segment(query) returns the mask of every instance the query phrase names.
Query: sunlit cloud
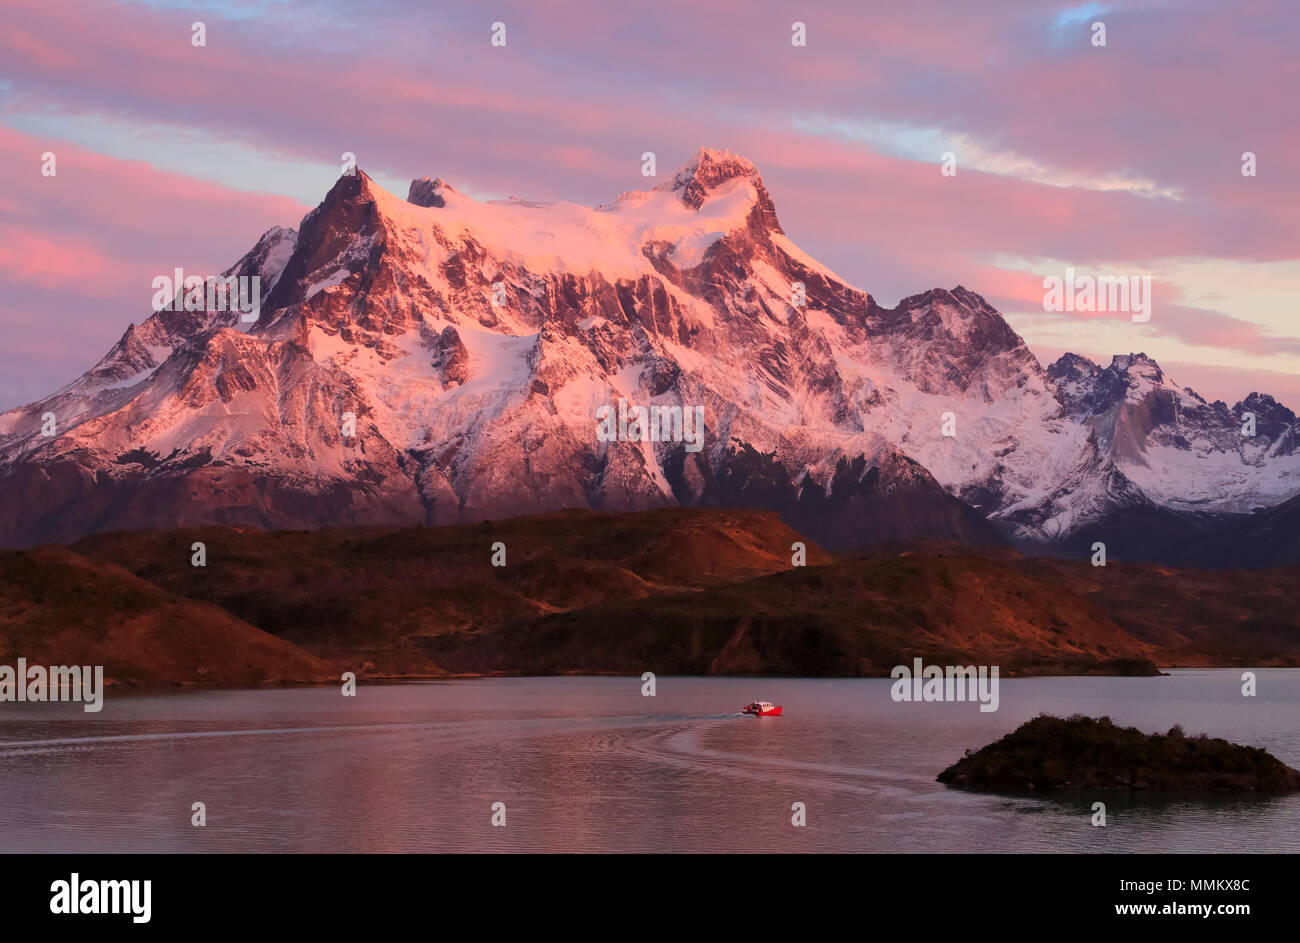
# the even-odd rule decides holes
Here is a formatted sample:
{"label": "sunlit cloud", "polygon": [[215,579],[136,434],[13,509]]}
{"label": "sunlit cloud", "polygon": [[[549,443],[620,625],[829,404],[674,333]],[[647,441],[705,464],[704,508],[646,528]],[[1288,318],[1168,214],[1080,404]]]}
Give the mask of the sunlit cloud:
{"label": "sunlit cloud", "polygon": [[1099,174],[1048,166],[1028,156],[984,145],[971,135],[938,128],[871,120],[799,115],[794,118],[794,126],[801,132],[819,135],[830,135],[861,143],[879,152],[908,159],[938,163],[944,154],[954,154],[958,168],[1000,175],[1049,186],[1100,191],[1123,191],[1146,197],[1180,200],[1184,197],[1179,187],[1161,185],[1151,180],[1116,171]]}
{"label": "sunlit cloud", "polygon": [[[361,15],[341,0],[302,3],[169,0],[10,0],[0,42],[0,127],[24,136],[0,191],[0,219],[29,246],[130,270],[155,249],[150,213],[126,213],[87,182],[82,204],[43,205],[53,192],[18,183],[48,147],[131,166],[126,179],[167,180],[166,193],[229,194],[254,216],[244,224],[222,209],[219,224],[168,231],[174,252],[224,266],[246,250],[264,222],[290,225],[332,185],[345,149],[384,187],[403,197],[411,176],[442,176],[467,195],[599,203],[652,182],[639,177],[640,153],[654,150],[665,174],[704,144],[740,151],[760,166],[786,231],[806,250],[886,304],[931,287],[964,284],[1003,306],[1031,345],[1106,355],[1144,345],[1153,356],[1236,371],[1244,393],[1253,369],[1273,377],[1295,368],[1286,350],[1300,332],[1293,310],[1300,283],[1299,178],[1283,170],[1300,145],[1300,126],[1284,120],[1300,92],[1293,54],[1300,24],[1282,0],[1206,0],[1190,6],[1147,2],[1042,4],[1008,0],[966,4],[926,0],[863,11],[855,4],[816,3],[807,12],[810,47],[790,48],[788,14],[779,8],[661,2],[651,23],[642,9],[574,0],[560,17],[523,0],[503,0],[490,16],[475,4],[377,0]],[[1151,274],[1173,316],[1137,326],[1117,318],[1048,317],[1032,301],[1046,269],[1067,267]],[[103,326],[69,341],[82,361],[98,357],[100,338],[121,333],[126,303],[99,311]],[[56,276],[59,263],[25,260],[11,243],[5,270],[25,286]],[[493,18],[511,22],[510,47],[493,51],[486,43]],[[36,321],[25,305],[40,303],[20,290],[11,295],[5,316]],[[188,29],[195,18],[208,21],[210,46],[191,49]],[[1108,23],[1110,47],[1094,50],[1087,35],[1096,18]],[[1240,175],[1241,153],[1258,152],[1260,176]],[[942,178],[939,163],[950,151],[958,176]]]}

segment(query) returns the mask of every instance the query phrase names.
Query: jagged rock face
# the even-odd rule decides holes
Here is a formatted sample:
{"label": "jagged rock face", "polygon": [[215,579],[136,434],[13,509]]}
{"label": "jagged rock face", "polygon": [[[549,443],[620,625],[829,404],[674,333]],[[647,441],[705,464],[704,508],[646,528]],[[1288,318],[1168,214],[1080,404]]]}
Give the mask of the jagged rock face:
{"label": "jagged rock face", "polygon": [[407,201],[415,205],[425,207],[445,207],[445,202],[440,192],[445,185],[441,178],[433,180],[427,177],[420,177],[410,183]]}
{"label": "jagged rock face", "polygon": [[[441,180],[416,179],[406,201],[387,193],[361,172],[341,178],[297,231],[273,229],[230,272],[262,278],[261,318],[249,326],[229,311],[158,312],[132,328],[93,370],[51,397],[0,416],[0,481],[14,498],[0,507],[0,544],[12,546],[106,530],[221,522],[297,528],[336,523],[449,523],[567,507],[626,511],[670,504],[773,507],[809,536],[843,548],[879,540],[937,537],[989,544],[1010,536],[1053,539],[1147,498],[1114,450],[1119,375],[1074,362],[1045,371],[997,312],[968,289],[932,290],[887,309],[800,251],[783,233],[772,201],[752,163],[725,152],[704,150],[663,185],[599,207],[469,199]],[[598,434],[601,411],[620,402],[666,411],[664,441]],[[1279,442],[1295,432],[1289,411],[1259,399],[1260,428]],[[1158,396],[1146,414],[1125,418],[1120,429],[1165,429]],[[57,435],[41,436],[43,414],[56,416]],[[684,421],[703,410],[702,432]]]}
{"label": "jagged rock face", "polygon": [[1101,400],[1114,395],[1110,389],[1102,389],[1097,380],[1102,368],[1087,358],[1071,353],[1067,353],[1046,368],[1046,373],[1055,385],[1058,395],[1071,419],[1079,421],[1094,411]]}
{"label": "jagged rock face", "polygon": [[1157,364],[1144,354],[1117,355],[1105,369],[1071,353],[1047,368],[1070,417],[1095,431],[1099,448],[1151,502],[1177,511],[1246,512],[1275,505],[1300,491],[1300,436],[1293,413],[1270,396],[1254,393],[1231,408],[1219,400],[1210,404],[1190,389],[1181,388],[1167,378]]}
{"label": "jagged rock face", "polygon": [[434,364],[438,367],[443,384],[449,386],[463,384],[469,377],[469,355],[455,328],[448,325],[433,343],[434,353]]}

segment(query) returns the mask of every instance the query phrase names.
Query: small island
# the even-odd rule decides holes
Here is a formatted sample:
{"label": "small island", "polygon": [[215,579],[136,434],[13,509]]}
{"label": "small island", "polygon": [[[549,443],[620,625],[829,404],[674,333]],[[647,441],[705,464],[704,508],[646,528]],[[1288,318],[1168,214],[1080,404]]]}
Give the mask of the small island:
{"label": "small island", "polygon": [[1178,725],[1163,734],[1146,734],[1136,728],[1116,726],[1107,716],[1099,719],[1078,715],[1065,718],[1042,714],[988,746],[967,755],[938,775],[937,782],[963,787],[995,790],[1096,788],[1167,792],[1259,792],[1278,793],[1300,791],[1300,773],[1263,750],[1203,735],[1188,737]]}

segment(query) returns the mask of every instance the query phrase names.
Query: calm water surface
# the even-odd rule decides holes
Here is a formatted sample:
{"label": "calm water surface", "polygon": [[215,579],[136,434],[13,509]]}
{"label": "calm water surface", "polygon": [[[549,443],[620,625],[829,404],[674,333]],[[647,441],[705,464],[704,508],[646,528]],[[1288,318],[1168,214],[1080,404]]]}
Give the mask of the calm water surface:
{"label": "calm water surface", "polygon": [[[0,852],[214,851],[393,852],[451,851],[1300,852],[1300,798],[1134,799],[1118,793],[1009,797],[962,792],[934,782],[940,770],[1039,713],[1102,715],[1153,733],[1174,725],[1262,748],[1300,769],[1300,670],[1259,669],[1259,697],[1241,697],[1240,670],[1183,670],[1161,678],[1060,678],[1003,680],[999,711],[981,714],[976,704],[893,703],[888,680],[659,678],[656,698],[643,698],[638,678],[503,679],[361,686],[356,698],[342,698],[337,688],[110,693],[99,715],[69,704],[0,704]],[[755,698],[784,704],[785,717],[758,719],[728,713]],[[1091,827],[1091,802],[1107,802],[1109,827]],[[807,807],[807,828],[790,826],[793,802]],[[190,826],[195,801],[207,806],[207,828]],[[506,803],[507,827],[491,826],[491,805]]]}

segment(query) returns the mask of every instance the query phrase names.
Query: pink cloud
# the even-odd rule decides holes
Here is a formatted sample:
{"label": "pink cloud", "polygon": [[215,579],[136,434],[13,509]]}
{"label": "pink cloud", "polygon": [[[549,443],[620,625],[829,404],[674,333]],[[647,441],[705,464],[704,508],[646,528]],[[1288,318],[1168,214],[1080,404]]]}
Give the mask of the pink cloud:
{"label": "pink cloud", "polygon": [[[5,197],[0,212],[0,275],[6,286],[0,337],[0,406],[6,407],[44,394],[96,361],[133,321],[137,323],[149,314],[154,276],[179,266],[193,273],[217,273],[236,261],[272,224],[296,225],[306,208],[284,197],[238,191],[159,170],[141,162],[119,161],[64,143],[40,139],[0,126],[0,163],[9,181],[25,180]],[[42,154],[48,150],[56,154],[56,176],[41,176]]]}
{"label": "pink cloud", "polygon": [[113,260],[95,243],[87,240],[61,238],[57,242],[45,236],[0,222],[0,272],[9,282],[29,282],[46,289],[53,289],[72,282],[79,282],[98,292],[122,288],[117,282],[118,271]]}
{"label": "pink cloud", "polygon": [[[1289,170],[1300,139],[1292,114],[1300,83],[1292,55],[1300,23],[1280,0],[1189,4],[1129,3],[1106,13],[1109,46],[1097,50],[1086,42],[1086,25],[1062,37],[1050,28],[1057,9],[1029,0],[967,4],[930,0],[906,4],[814,3],[798,10],[739,2],[546,5],[504,0],[491,16],[473,7],[390,0],[369,5],[364,19],[268,8],[269,21],[208,18],[208,48],[190,46],[191,12],[102,0],[11,0],[0,46],[10,111],[114,119],[200,130],[289,158],[334,163],[344,149],[356,152],[363,167],[405,175],[433,174],[483,190],[596,203],[651,182],[639,177],[641,152],[657,152],[661,179],[703,143],[743,152],[762,169],[785,228],[804,248],[886,302],[939,285],[963,284],[1001,303],[1041,303],[1041,283],[996,268],[995,254],[1114,270],[1171,257],[1271,260],[1300,258],[1300,178]],[[0,130],[0,158],[23,174],[43,149],[59,152],[60,176],[54,188],[34,176],[30,195],[0,197],[8,227],[38,216],[30,239],[75,250],[82,264],[110,280],[109,265],[128,294],[161,257],[186,256],[175,264],[224,267],[271,223],[293,223],[303,211],[296,203],[231,190]],[[838,136],[793,131],[797,117],[822,114],[945,129],[1063,172],[1139,177],[1183,190],[1184,201],[1048,185],[975,170],[961,160],[957,177],[941,177],[937,161],[894,158]],[[1259,327],[1200,311],[1154,323],[1152,330],[1251,350],[1268,341]],[[1,263],[34,286],[77,269],[77,262],[25,262],[13,244]],[[510,25],[509,47],[490,48],[487,26],[498,17]],[[1241,151],[1258,152],[1260,176],[1240,176]],[[807,22],[809,47],[790,47],[790,22]]]}

